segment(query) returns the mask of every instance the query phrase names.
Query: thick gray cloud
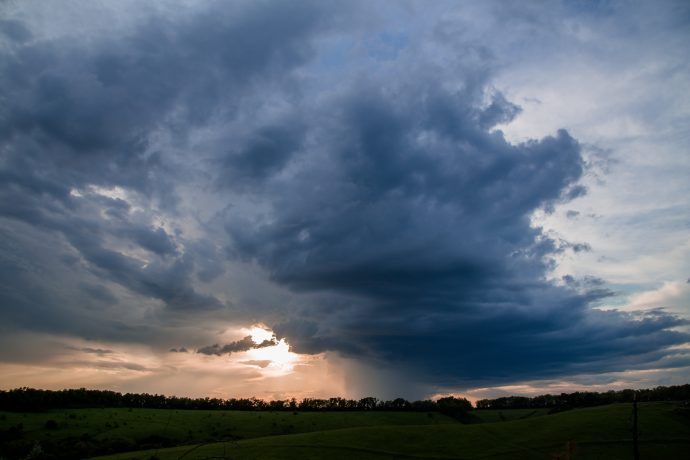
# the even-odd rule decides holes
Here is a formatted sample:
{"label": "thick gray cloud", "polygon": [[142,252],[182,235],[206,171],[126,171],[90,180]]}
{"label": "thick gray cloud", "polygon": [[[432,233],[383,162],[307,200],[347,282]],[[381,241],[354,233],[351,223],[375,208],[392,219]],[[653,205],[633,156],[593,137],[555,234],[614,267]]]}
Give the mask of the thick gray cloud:
{"label": "thick gray cloud", "polygon": [[[0,231],[10,236],[0,248],[0,318],[15,327],[115,340],[162,343],[161,323],[190,326],[202,320],[263,321],[301,353],[333,352],[414,372],[422,380],[447,385],[690,364],[689,356],[671,348],[690,340],[679,328],[686,320],[657,310],[641,314],[593,309],[612,294],[599,279],[564,278],[562,286],[545,280],[557,254],[591,252],[589,243],[561,241],[531,223],[532,214],[585,196],[583,146],[565,129],[522,143],[509,143],[499,128],[519,116],[523,109],[492,84],[497,65],[491,50],[460,33],[450,17],[428,24],[404,8],[390,7],[371,14],[360,5],[323,2],[214,2],[173,12],[163,9],[142,10],[128,27],[102,31],[47,33],[32,23],[32,5],[1,23],[0,67]],[[245,270],[289,291],[293,302],[258,309],[251,300],[238,305],[225,287],[237,271]],[[220,355],[276,344],[273,340],[256,345],[247,337],[237,342],[198,348],[198,353]],[[410,23],[408,28],[393,25],[400,16]],[[171,343],[213,343],[183,340],[176,334]],[[264,294],[243,291],[242,300]]]}
{"label": "thick gray cloud", "polygon": [[[2,154],[1,215],[49,231],[61,233],[97,276],[116,282],[144,296],[158,299],[172,309],[222,308],[223,302],[211,295],[199,293],[192,284],[195,271],[194,252],[179,253],[176,238],[151,222],[151,208],[135,216],[128,201],[87,192],[89,187],[122,187],[137,195],[142,205],[174,210],[176,183],[184,179],[184,171],[151,143],[157,133],[202,124],[219,111],[233,118],[232,109],[265,85],[280,84],[284,74],[310,56],[309,35],[319,24],[321,9],[308,3],[290,6],[255,3],[245,3],[203,9],[169,21],[161,17],[150,17],[142,26],[116,37],[106,34],[85,40],[68,34],[59,39],[32,38],[32,31],[18,20],[3,21],[6,39],[0,64]],[[269,128],[263,133],[257,133],[242,154],[254,163],[246,172],[258,174],[270,170],[274,146],[286,141]],[[208,282],[224,272],[206,243],[185,240],[188,245],[202,246],[197,277]],[[148,263],[111,247],[114,238],[149,252]],[[252,151],[267,158],[255,161]],[[6,302],[8,310],[14,308],[17,302]]]}
{"label": "thick gray cloud", "polygon": [[[239,258],[255,260],[267,269],[273,280],[299,291],[331,292],[352,298],[342,310],[329,304],[307,309],[273,328],[280,335],[285,335],[297,350],[312,352],[335,350],[357,357],[421,369],[450,385],[465,381],[510,379],[642,367],[674,353],[665,348],[689,340],[686,334],[669,330],[685,324],[685,320],[660,312],[639,317],[617,312],[604,312],[590,308],[612,293],[597,287],[576,290],[543,281],[550,266],[549,255],[571,248],[575,253],[592,250],[587,243],[555,241],[530,224],[530,213],[581,197],[587,191],[578,181],[585,171],[580,144],[563,129],[551,137],[516,145],[508,143],[494,127],[517,116],[521,109],[490,87],[486,68],[437,68],[415,53],[408,59],[403,57],[389,69],[349,83],[335,96],[309,108],[313,113],[294,113],[304,118],[313,145],[303,145],[283,174],[272,178],[254,178],[258,184],[247,194],[266,209],[257,217],[230,213],[225,225],[233,239],[232,249]],[[679,361],[688,364],[688,356],[679,352]]]}

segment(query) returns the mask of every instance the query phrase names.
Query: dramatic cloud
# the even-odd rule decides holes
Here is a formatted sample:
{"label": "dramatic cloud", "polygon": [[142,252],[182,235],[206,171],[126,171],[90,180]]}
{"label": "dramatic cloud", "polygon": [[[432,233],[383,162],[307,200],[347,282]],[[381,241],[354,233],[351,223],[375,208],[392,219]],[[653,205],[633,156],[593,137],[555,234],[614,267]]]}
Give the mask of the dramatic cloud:
{"label": "dramatic cloud", "polygon": [[[213,245],[200,239],[186,239],[175,222],[176,184],[183,182],[194,156],[176,158],[172,152],[161,151],[155,138],[209,123],[216,113],[236,117],[234,106],[253,106],[252,94],[280,84],[285,74],[310,56],[309,36],[319,24],[322,11],[313,5],[234,4],[220,9],[204,9],[166,20],[153,14],[142,26],[93,35],[88,31],[63,30],[60,37],[46,37],[17,20],[8,21],[0,68],[3,104],[0,110],[2,145],[0,209],[5,228],[11,233],[22,232],[20,223],[61,236],[60,242],[77,252],[69,259],[93,275],[122,286],[146,298],[156,299],[172,310],[222,309],[227,303],[194,287],[194,275],[207,282],[224,273]],[[27,290],[40,292],[43,281],[15,271],[11,260],[6,267],[8,285],[15,286],[1,293],[4,316],[43,308],[64,309],[69,302],[49,292],[42,298],[26,299]],[[84,292],[98,302],[117,303],[106,286],[85,286]],[[281,141],[270,132],[257,136],[250,147],[265,153],[267,143]],[[254,30],[262,30],[261,34],[248,40]]]}
{"label": "dramatic cloud", "polygon": [[[504,77],[509,68],[535,67],[547,79],[565,78],[549,37],[559,37],[564,59],[579,60],[578,49],[590,50],[589,38],[606,29],[620,5],[594,10],[563,3],[540,10],[517,3],[479,5],[436,2],[370,6],[360,2],[155,2],[148,6],[103,6],[74,2],[49,19],[39,1],[0,5],[0,156],[0,319],[4,329],[148,346],[169,360],[212,360],[201,355],[227,355],[289,343],[294,352],[347,359],[431,387],[465,387],[612,372],[690,366],[686,312],[670,289],[636,299],[627,310],[618,298],[632,294],[630,287],[610,286],[602,273],[562,272],[570,259],[592,257],[605,243],[589,234],[567,236],[542,224],[561,215],[566,226],[586,225],[595,211],[576,207],[606,182],[612,161],[593,136],[582,138],[580,127],[558,126],[547,133],[519,138],[505,133],[532,109],[551,103],[539,93],[519,98]],[[262,323],[277,335],[261,342],[231,332]],[[103,361],[97,367],[154,372],[157,366]],[[270,369],[272,360],[252,357],[243,363],[254,371]],[[108,357],[109,349],[79,346],[70,351]],[[533,36],[528,54],[514,40]],[[654,301],[674,298],[673,309]],[[498,29],[508,31],[506,40],[496,38]],[[550,57],[536,64],[530,54]]]}
{"label": "dramatic cloud", "polygon": [[264,340],[261,342],[257,343],[253,340],[251,335],[243,338],[243,339],[226,344],[222,346],[215,344],[203,347],[197,350],[197,353],[208,355],[221,355],[228,354],[273,346],[274,346],[278,343],[275,338]]}

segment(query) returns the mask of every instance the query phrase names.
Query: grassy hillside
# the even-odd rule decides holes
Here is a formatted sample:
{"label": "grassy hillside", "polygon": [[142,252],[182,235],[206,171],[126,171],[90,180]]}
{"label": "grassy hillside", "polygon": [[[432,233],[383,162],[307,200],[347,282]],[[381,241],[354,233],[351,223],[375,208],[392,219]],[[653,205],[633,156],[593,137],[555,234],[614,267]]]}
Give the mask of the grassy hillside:
{"label": "grassy hillside", "polygon": [[472,412],[472,415],[482,422],[497,422],[517,420],[547,415],[549,410],[547,409],[513,409],[509,410],[476,410]]}
{"label": "grassy hillside", "polygon": [[[189,446],[108,457],[110,459],[148,459],[154,456],[161,459],[195,459],[215,457],[239,459],[314,459],[327,458],[331,460],[411,458],[460,459],[537,459],[568,458],[564,455],[569,448],[574,459],[627,459],[632,457],[631,432],[631,408],[628,403],[594,408],[580,409],[554,414],[496,423],[419,425],[415,426],[369,426],[267,437],[197,446]],[[642,458],[665,459],[687,458],[690,448],[690,418],[673,403],[647,403],[640,405],[640,433]]]}
{"label": "grassy hillside", "polygon": [[82,409],[29,413],[0,412],[0,457],[18,458],[25,457],[28,451],[38,443],[43,451],[49,453],[58,452],[62,458],[82,458],[92,455],[163,446],[200,443],[225,439],[244,439],[267,436],[362,426],[395,425],[413,425],[457,423],[453,420],[438,413],[360,412],[328,413],[302,412],[260,412],[142,409]]}

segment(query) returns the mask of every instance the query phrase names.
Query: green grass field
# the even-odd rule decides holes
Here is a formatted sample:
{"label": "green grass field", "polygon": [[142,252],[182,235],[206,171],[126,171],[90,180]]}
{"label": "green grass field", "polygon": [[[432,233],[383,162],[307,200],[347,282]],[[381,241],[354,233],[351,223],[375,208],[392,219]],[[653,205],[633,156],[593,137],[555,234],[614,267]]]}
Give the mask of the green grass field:
{"label": "green grass field", "polygon": [[[202,445],[194,445],[111,456],[107,459],[149,459],[153,456],[162,459],[193,459],[216,458],[249,459],[382,459],[405,458],[434,459],[546,459],[561,458],[584,459],[632,459],[631,426],[631,407],[628,403],[594,408],[579,409],[548,415],[523,417],[528,414],[522,410],[508,421],[470,424],[448,423],[432,425],[373,425],[264,437]],[[671,403],[640,403],[639,420],[642,459],[682,459],[690,457],[690,417]],[[571,449],[571,457],[564,455]],[[332,414],[314,414],[328,417]]]}
{"label": "green grass field", "polygon": [[[4,439],[0,437],[0,457],[20,458],[38,442],[44,452],[59,452],[62,457],[82,458],[98,454],[128,451],[150,447],[200,443],[231,439],[246,439],[278,435],[333,430],[352,427],[438,424],[457,423],[452,419],[437,413],[361,412],[322,413],[312,412],[262,412],[136,409],[83,409],[30,413],[0,412],[0,432],[4,432]],[[19,436],[13,428],[21,424],[22,428]],[[51,428],[50,420],[55,422],[56,427]]]}
{"label": "green grass field", "polygon": [[[250,459],[391,459],[395,458],[448,459],[539,459],[566,458],[567,442],[573,448],[572,459],[632,459],[631,429],[631,404],[620,404],[548,414],[545,410],[473,410],[470,424],[463,424],[437,413],[371,412],[260,412],[160,410],[148,409],[101,409],[67,410],[38,413],[20,413],[0,412],[0,458],[27,458],[27,452],[34,446],[40,446],[45,458],[82,458],[112,452],[122,452],[105,458],[112,459],[192,459],[215,458]],[[690,459],[690,415],[674,403],[640,403],[639,422],[642,459]]]}
{"label": "green grass field", "polygon": [[546,415],[548,414],[548,409],[514,409],[510,410],[476,410],[471,413],[482,422],[496,422],[517,420]]}

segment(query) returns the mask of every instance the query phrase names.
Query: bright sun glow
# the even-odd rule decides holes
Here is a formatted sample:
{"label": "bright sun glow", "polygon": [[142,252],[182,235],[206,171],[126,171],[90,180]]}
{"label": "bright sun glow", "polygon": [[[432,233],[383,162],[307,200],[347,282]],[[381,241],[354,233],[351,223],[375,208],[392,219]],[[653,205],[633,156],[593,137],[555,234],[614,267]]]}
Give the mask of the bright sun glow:
{"label": "bright sun glow", "polygon": [[[282,374],[291,372],[296,364],[300,359],[299,355],[291,352],[288,344],[285,339],[280,339],[275,345],[271,346],[252,349],[247,351],[247,357],[254,363],[266,364],[261,366],[264,370],[270,373]],[[247,334],[251,336],[253,343],[260,344],[267,340],[275,340],[275,336],[273,332],[261,326],[253,326],[247,330]]]}
{"label": "bright sun glow", "polygon": [[275,334],[271,331],[258,326],[252,326],[249,330],[249,334],[254,342],[258,345],[266,340],[270,340]]}
{"label": "bright sun glow", "polygon": [[294,366],[295,362],[299,360],[299,356],[289,350],[289,346],[285,340],[281,339],[276,345],[268,347],[253,349],[247,352],[251,359],[257,361],[270,361],[265,368],[268,370],[272,370],[284,372],[292,371]]}

